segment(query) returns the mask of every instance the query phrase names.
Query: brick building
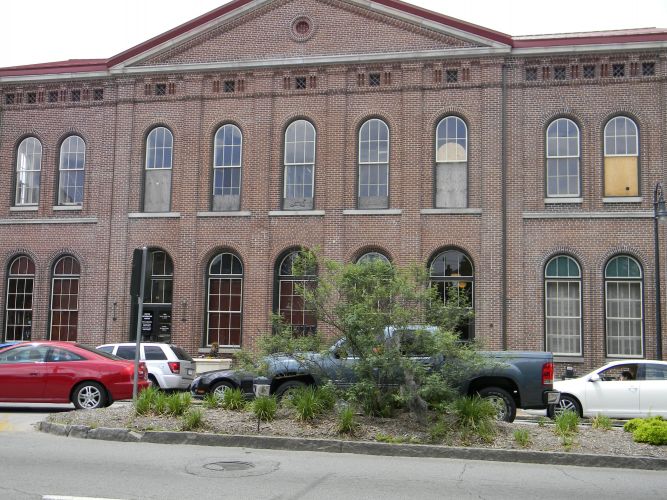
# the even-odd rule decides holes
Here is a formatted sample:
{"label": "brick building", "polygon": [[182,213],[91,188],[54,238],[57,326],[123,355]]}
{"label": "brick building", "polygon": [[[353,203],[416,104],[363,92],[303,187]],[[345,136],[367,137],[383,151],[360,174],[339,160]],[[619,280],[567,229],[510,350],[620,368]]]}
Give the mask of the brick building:
{"label": "brick building", "polygon": [[585,369],[612,357],[656,357],[653,188],[664,176],[667,133],[667,30],[649,29],[516,38],[394,0],[237,0],[109,59],[71,61],[0,69],[0,160],[5,180],[0,186],[0,282],[2,339],[55,338],[94,344],[131,339],[135,315],[129,296],[132,250],[145,245],[150,251],[144,327],[147,338],[173,341],[195,353],[216,340],[225,350],[252,345],[256,336],[269,330],[269,313],[279,311],[296,325],[313,326],[297,295],[293,284],[313,277],[292,275],[291,258],[298,247],[319,247],[326,256],[343,261],[382,257],[399,264],[424,263],[437,286],[453,285],[472,298],[477,316],[462,334],[483,339],[490,348],[553,350],[559,361]]}

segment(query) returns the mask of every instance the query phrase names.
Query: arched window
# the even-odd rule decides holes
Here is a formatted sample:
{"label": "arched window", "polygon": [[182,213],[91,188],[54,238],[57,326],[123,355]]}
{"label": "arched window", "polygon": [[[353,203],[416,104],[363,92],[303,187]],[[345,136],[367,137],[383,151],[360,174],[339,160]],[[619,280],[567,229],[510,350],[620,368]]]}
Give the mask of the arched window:
{"label": "arched window", "polygon": [[148,135],[146,141],[146,154],[144,188],[144,212],[166,212],[170,211],[171,195],[172,162],[173,148],[173,135],[166,127],[155,127]]}
{"label": "arched window", "polygon": [[571,120],[566,118],[560,118],[555,120],[548,126],[546,134],[546,197],[580,197],[580,134],[578,126]]}
{"label": "arched window", "polygon": [[611,259],[605,269],[605,288],[606,342],[607,356],[614,357],[641,357],[643,353],[643,279],[641,267],[637,261],[629,256],[621,255]]}
{"label": "arched window", "polygon": [[316,135],[313,125],[305,120],[296,120],[288,126],[285,133],[284,176],[283,208],[287,210],[308,210],[313,208],[315,165]]}
{"label": "arched window", "polygon": [[316,316],[313,310],[309,309],[305,303],[302,290],[308,287],[315,287],[317,274],[316,269],[296,270],[294,264],[299,255],[300,251],[291,251],[277,262],[276,276],[277,300],[277,311],[282,317],[285,323],[291,326],[298,333],[310,333],[315,331],[317,324]]}
{"label": "arched window", "polygon": [[370,262],[381,261],[390,264],[390,260],[383,254],[375,251],[371,251],[366,253],[362,255],[357,259],[357,263],[359,264],[372,263]]}
{"label": "arched window", "polygon": [[377,119],[370,119],[361,126],[359,133],[359,167],[358,208],[363,209],[377,209],[388,208],[389,166],[389,129],[384,121]]}
{"label": "arched window", "polygon": [[76,341],[78,330],[78,317],[79,305],[78,300],[79,290],[80,268],[78,261],[72,256],[63,256],[53,266],[52,283],[51,312],[51,328],[50,339],[61,341]]}
{"label": "arched window", "polygon": [[639,141],[637,125],[630,118],[623,116],[617,116],[608,122],[604,130],[604,176],[605,196],[613,197],[632,196],[639,196],[639,168],[638,164],[639,150]]}
{"label": "arched window", "polygon": [[[440,298],[447,303],[470,308],[474,308],[474,271],[472,263],[468,256],[459,250],[450,249],[440,253],[432,260],[429,273],[431,286],[435,287]],[[474,336],[474,318],[459,326],[461,340],[472,340]]]}
{"label": "arched window", "polygon": [[545,310],[546,350],[556,354],[577,355],[582,355],[581,320],[581,273],[579,265],[573,258],[562,255],[551,259],[545,267]]}
{"label": "arched window", "polygon": [[243,267],[239,258],[231,253],[221,253],[214,257],[209,265],[208,272],[207,330],[206,345],[210,345],[215,342],[220,346],[229,347],[241,347],[241,340],[243,289]]}
{"label": "arched window", "polygon": [[239,128],[231,124],[226,124],[219,128],[215,135],[214,144],[213,203],[212,210],[217,211],[232,211],[239,210],[240,206],[241,172],[242,150],[242,135]]}
{"label": "arched window", "polygon": [[467,180],[468,160],[467,156],[468,144],[468,133],[466,124],[461,118],[454,116],[449,116],[442,119],[438,124],[436,130],[436,169],[435,208],[458,208],[467,206]]}
{"label": "arched window", "polygon": [[[146,342],[171,342],[172,320],[172,305],[174,270],[173,262],[168,253],[160,249],[149,249],[147,257],[145,278],[144,303],[141,321],[142,340]],[[137,313],[136,308],[132,314]]]}
{"label": "arched window", "polygon": [[33,293],[35,274],[35,264],[28,256],[19,256],[12,261],[9,267],[7,285],[5,328],[5,341],[11,341],[30,340],[32,332],[32,313]]}
{"label": "arched window", "polygon": [[37,205],[39,200],[42,153],[42,146],[40,141],[34,137],[28,137],[21,142],[17,150],[15,202],[15,206],[24,206]]}
{"label": "arched window", "polygon": [[69,136],[63,142],[60,149],[59,176],[58,205],[81,205],[83,200],[84,184],[85,153],[86,147],[82,138],[78,136]]}

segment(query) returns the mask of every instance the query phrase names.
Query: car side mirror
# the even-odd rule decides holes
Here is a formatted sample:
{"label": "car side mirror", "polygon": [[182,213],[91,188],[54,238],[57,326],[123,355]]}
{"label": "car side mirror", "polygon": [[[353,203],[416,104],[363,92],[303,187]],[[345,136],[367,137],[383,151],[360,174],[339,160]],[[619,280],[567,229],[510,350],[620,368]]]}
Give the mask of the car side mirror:
{"label": "car side mirror", "polygon": [[599,375],[597,374],[593,374],[589,379],[590,382],[596,382],[601,380]]}

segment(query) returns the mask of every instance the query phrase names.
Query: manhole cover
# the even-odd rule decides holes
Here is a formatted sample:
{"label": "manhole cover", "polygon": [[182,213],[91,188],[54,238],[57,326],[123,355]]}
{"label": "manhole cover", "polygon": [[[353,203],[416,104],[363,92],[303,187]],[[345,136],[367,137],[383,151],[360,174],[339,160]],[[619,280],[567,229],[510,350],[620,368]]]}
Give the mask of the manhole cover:
{"label": "manhole cover", "polygon": [[220,461],[206,464],[204,466],[205,469],[213,471],[243,471],[251,469],[255,467],[252,463],[239,461]]}

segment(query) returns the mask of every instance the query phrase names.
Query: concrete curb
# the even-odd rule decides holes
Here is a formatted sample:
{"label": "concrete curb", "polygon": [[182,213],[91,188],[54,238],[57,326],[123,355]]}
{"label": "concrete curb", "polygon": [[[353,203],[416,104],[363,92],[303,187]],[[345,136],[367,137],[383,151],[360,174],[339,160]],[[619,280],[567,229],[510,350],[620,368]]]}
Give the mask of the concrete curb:
{"label": "concrete curb", "polygon": [[155,431],[139,432],[116,428],[92,428],[80,425],[68,425],[41,421],[36,425],[39,431],[60,436],[126,442],[144,442],[148,443],[235,447],[246,448],[299,451],[310,451],[389,456],[442,458],[526,463],[652,470],[667,470],[667,459],[647,457],[613,456],[581,454],[573,453],[450,447],[435,445],[398,444],[371,442],[262,436],[208,434],[192,432],[161,432]]}

